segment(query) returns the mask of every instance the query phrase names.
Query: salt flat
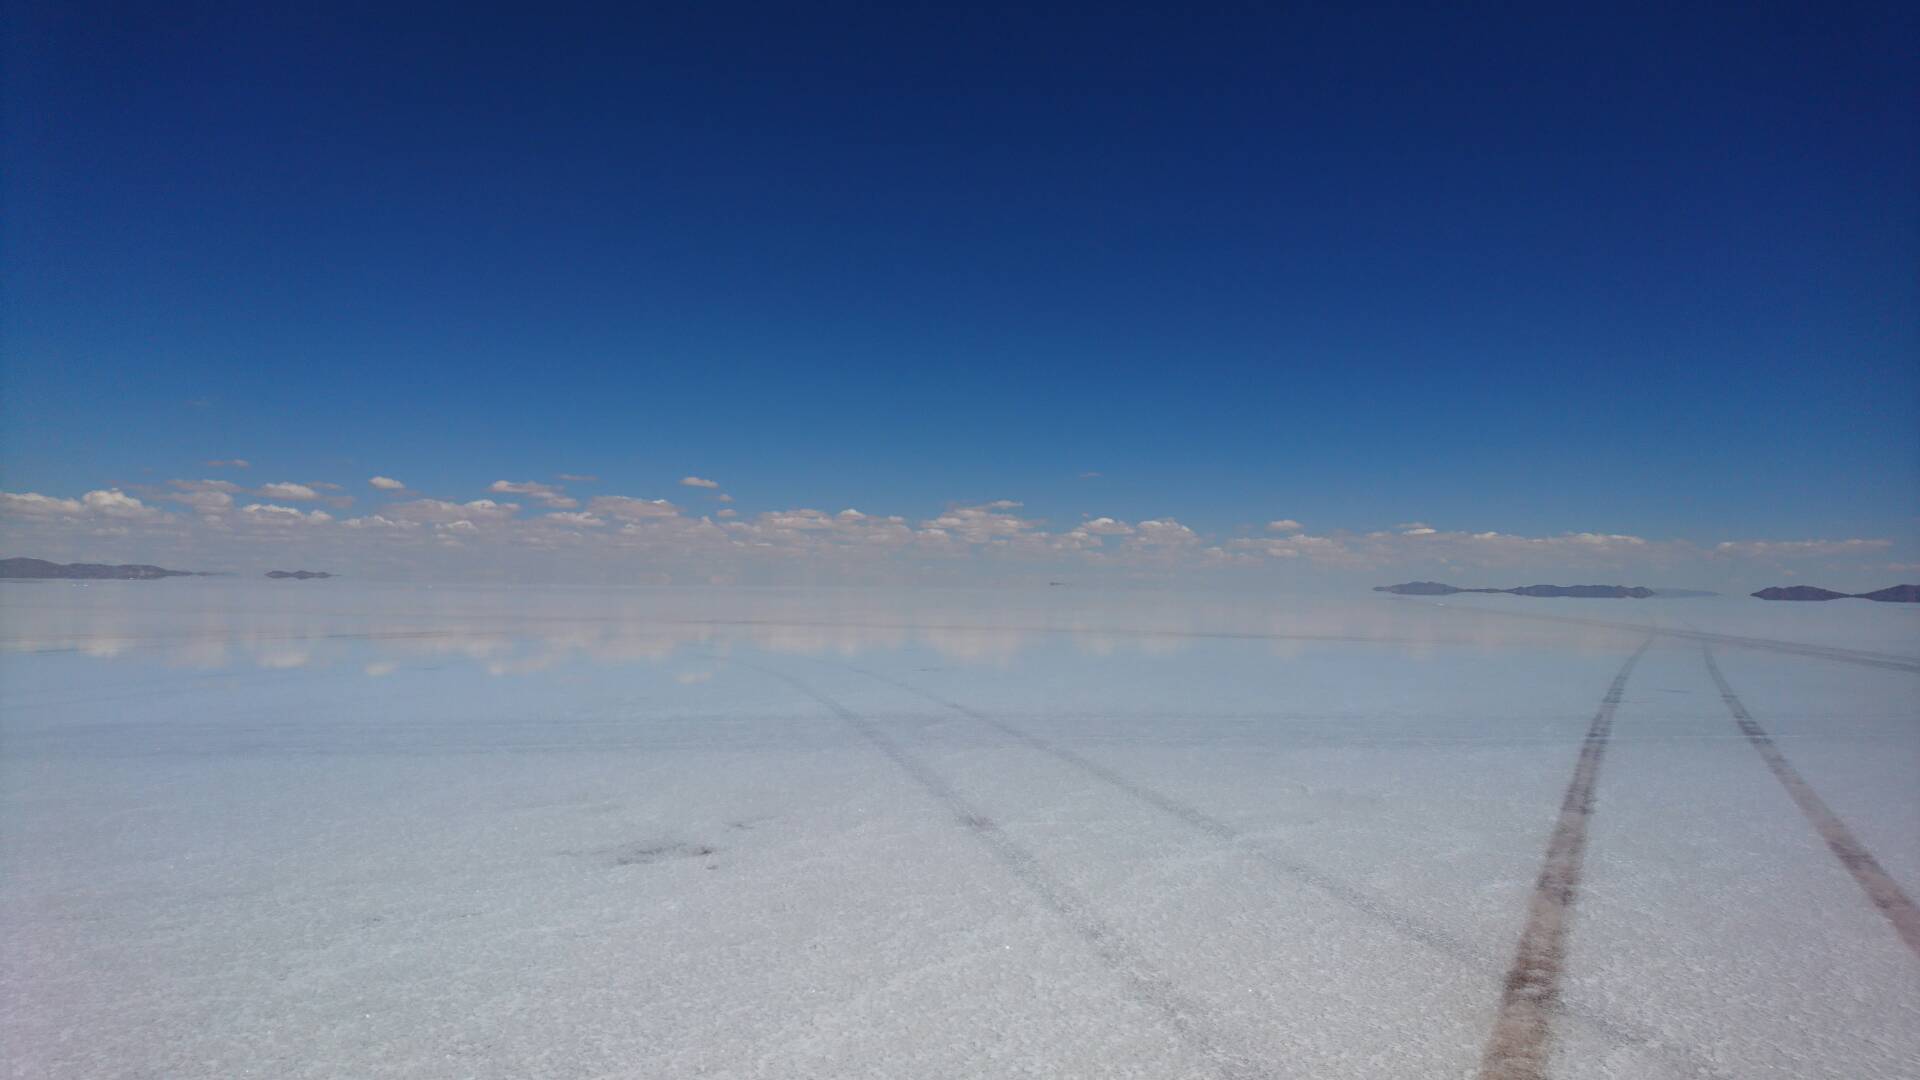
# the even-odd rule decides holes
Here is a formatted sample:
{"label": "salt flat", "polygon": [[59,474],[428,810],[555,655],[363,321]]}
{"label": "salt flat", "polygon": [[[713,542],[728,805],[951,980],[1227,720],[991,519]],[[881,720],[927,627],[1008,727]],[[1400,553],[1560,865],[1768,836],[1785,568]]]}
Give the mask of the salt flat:
{"label": "salt flat", "polygon": [[1791,608],[1738,598],[1632,601],[1297,599],[1141,592],[434,589],[322,583],[167,582],[8,585],[0,660],[0,1027],[11,1077],[1398,1077],[1478,1074],[1571,776],[1610,686],[1642,644],[1609,721],[1544,1045],[1553,1077],[1894,1077],[1920,1076],[1920,958],[1811,823],[1730,713],[1705,661],[1708,651],[1755,721],[1908,898],[1920,889],[1920,612],[1866,602]]}

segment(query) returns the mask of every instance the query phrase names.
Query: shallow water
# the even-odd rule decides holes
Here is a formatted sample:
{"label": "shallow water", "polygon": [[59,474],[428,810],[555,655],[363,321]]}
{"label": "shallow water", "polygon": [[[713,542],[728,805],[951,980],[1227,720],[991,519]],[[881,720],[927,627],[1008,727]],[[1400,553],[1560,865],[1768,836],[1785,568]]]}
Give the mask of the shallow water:
{"label": "shallow water", "polygon": [[1336,602],[1221,594],[919,591],[432,589],[321,582],[164,581],[7,584],[0,630],[0,997],[8,1075],[23,1077],[1475,1076],[1487,1046],[1568,785],[1610,685],[1643,642],[1607,728],[1545,1043],[1554,1077],[1911,1077],[1920,1063],[1920,961],[1736,724],[1704,661],[1707,650],[1773,743],[1908,897],[1920,888],[1920,613],[1896,604],[1771,605],[1743,598],[1631,601],[1362,597]]}

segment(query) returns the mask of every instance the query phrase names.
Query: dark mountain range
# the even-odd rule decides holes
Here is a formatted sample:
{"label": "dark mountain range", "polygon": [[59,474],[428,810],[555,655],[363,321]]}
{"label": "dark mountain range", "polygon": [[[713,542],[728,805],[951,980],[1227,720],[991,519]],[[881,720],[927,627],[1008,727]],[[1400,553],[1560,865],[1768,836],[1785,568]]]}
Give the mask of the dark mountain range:
{"label": "dark mountain range", "polygon": [[1871,592],[1858,594],[1848,594],[1817,587],[1801,585],[1782,587],[1770,587],[1754,592],[1752,596],[1766,600],[1793,601],[1823,601],[1847,598],[1857,598],[1883,602],[1920,603],[1920,585],[1902,584]]}
{"label": "dark mountain range", "polygon": [[1577,585],[1573,586],[1533,585],[1505,589],[1487,588],[1462,588],[1441,583],[1424,581],[1377,587],[1373,590],[1403,595],[1433,596],[1460,593],[1496,593],[1540,597],[1610,598],[1643,598],[1657,595],[1656,591],[1648,588],[1610,585]]}
{"label": "dark mountain range", "polygon": [[0,578],[21,579],[119,579],[144,580],[180,576],[207,576],[195,572],[172,570],[146,564],[129,564],[115,565],[84,563],[60,564],[34,558],[16,557],[0,560]]}
{"label": "dark mountain range", "polygon": [[266,578],[279,579],[294,579],[301,580],[330,578],[334,576],[329,572],[318,572],[303,570],[290,571],[272,570],[265,574]]}

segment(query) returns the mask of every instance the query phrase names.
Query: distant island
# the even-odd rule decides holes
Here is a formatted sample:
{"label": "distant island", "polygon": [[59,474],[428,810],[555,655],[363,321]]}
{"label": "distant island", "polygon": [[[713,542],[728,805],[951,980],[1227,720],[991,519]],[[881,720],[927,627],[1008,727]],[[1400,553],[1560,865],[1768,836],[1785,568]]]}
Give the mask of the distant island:
{"label": "distant island", "polygon": [[35,558],[15,557],[0,560],[0,578],[9,579],[147,580],[181,576],[214,576],[190,571],[173,570],[147,564],[128,564],[114,565],[87,563],[61,564]]}
{"label": "distant island", "polygon": [[335,576],[329,572],[319,572],[304,570],[289,571],[279,570],[267,571],[265,577],[273,579],[294,579],[301,580],[330,578]]}
{"label": "distant island", "polygon": [[1680,595],[1693,596],[1714,594],[1691,590],[1675,590],[1670,594],[1644,587],[1631,587],[1612,585],[1575,585],[1571,586],[1533,585],[1505,589],[1491,588],[1464,588],[1436,582],[1421,581],[1377,587],[1372,590],[1402,595],[1433,596],[1466,593],[1492,593],[1539,597],[1609,598],[1645,598],[1660,595]]}
{"label": "distant island", "polygon": [[1812,586],[1801,585],[1782,587],[1770,587],[1751,593],[1753,597],[1765,600],[1790,601],[1822,601],[1852,598],[1865,599],[1880,602],[1920,603],[1920,585],[1902,584],[1867,593],[1849,594]]}

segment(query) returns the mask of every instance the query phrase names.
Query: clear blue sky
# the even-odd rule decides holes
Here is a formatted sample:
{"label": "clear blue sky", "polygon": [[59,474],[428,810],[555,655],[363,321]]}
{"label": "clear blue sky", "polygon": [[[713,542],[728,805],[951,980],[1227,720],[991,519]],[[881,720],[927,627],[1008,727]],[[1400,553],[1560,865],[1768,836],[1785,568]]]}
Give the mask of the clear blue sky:
{"label": "clear blue sky", "polygon": [[1534,4],[1455,14],[1291,9],[1237,15],[903,11],[891,6],[533,5],[499,16],[456,5],[400,17],[381,5],[119,5],[21,0],[9,16],[4,198],[4,487],[57,494],[204,474],[203,459],[246,456],[259,479],[401,475],[417,489],[470,497],[495,478],[594,472],[608,489],[667,496],[684,473],[720,476],[745,508],[848,505],[919,515],[950,501],[1020,498],[1038,515],[1169,515],[1212,530],[1281,515],[1357,530],[1411,519],[1522,532],[1597,529],[1655,536],[1911,536],[1920,481],[1915,11],[1912,4],[1543,12]]}

